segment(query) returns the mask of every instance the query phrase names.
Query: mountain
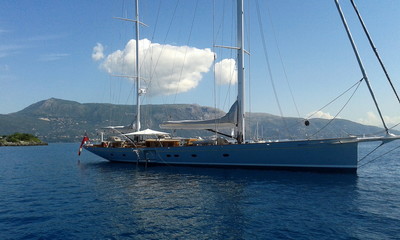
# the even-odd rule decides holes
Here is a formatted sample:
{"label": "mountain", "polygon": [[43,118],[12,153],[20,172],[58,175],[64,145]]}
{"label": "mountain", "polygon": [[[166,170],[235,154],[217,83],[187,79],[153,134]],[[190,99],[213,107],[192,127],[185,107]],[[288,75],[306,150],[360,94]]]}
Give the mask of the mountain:
{"label": "mountain", "polygon": [[[105,126],[130,125],[134,116],[134,106],[128,105],[122,105],[91,103],[82,104],[77,102],[52,98],[35,103],[20,111],[8,114],[0,114],[0,136],[20,132],[33,134],[46,142],[79,142],[86,131],[91,139],[98,138],[95,132]],[[336,119],[325,127],[330,120],[324,119],[310,119],[310,125],[306,126],[303,119],[295,118],[284,118],[265,113],[251,113],[246,114],[247,122],[247,139],[255,138],[258,124],[258,137],[266,139],[281,139],[314,137],[342,137],[350,134],[359,135],[366,133],[371,134],[382,132],[381,128],[359,124],[348,120]],[[224,112],[218,109],[191,104],[163,104],[159,105],[142,105],[142,129],[149,128],[160,131],[159,124],[166,120],[177,120],[190,119],[204,120],[224,116]],[[212,136],[210,132],[198,130],[177,130],[171,133],[184,137],[195,136]],[[311,135],[321,129],[316,136]],[[230,131],[224,133],[230,134]]]}

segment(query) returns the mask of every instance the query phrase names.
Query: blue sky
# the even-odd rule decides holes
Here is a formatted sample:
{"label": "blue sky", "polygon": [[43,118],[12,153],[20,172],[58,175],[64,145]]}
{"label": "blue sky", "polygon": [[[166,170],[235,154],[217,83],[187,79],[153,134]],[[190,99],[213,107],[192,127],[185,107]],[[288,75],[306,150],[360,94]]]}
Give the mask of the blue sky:
{"label": "blue sky", "polygon": [[[124,0],[68,1],[56,0],[0,0],[0,114],[16,112],[35,102],[53,97],[85,103],[100,102],[123,104],[133,104],[132,83],[126,79],[114,77],[109,74],[134,74],[130,67],[133,42],[128,43],[134,35],[133,24],[113,19],[113,17],[132,17],[134,8],[132,1]],[[287,86],[288,81],[301,117],[306,117],[342,93],[362,77],[333,1],[309,0],[305,1],[291,0],[260,0],[261,20],[272,72],[269,74],[263,49],[255,0],[251,0],[247,8],[247,31],[246,46],[252,57],[246,59],[246,77],[251,80],[246,89],[252,91],[249,108],[254,112],[266,112],[279,115],[299,117]],[[148,0],[140,2],[141,20],[149,26],[141,28],[141,44],[146,44],[154,53],[143,53],[144,63],[145,86],[149,88],[142,104],[193,103],[209,106],[216,106],[227,111],[236,97],[235,86],[226,84],[235,80],[229,78],[235,54],[232,50],[213,48],[213,42],[218,45],[234,45],[235,37],[232,13],[235,8],[230,0],[201,0],[197,1],[179,0]],[[396,87],[400,87],[400,2],[396,0],[373,1],[356,1],[359,9]],[[341,3],[361,54],[369,77],[385,116],[391,124],[400,122],[400,112],[399,105],[391,92],[348,1]],[[369,124],[380,124],[365,84],[363,82],[346,109],[339,113],[339,117]],[[349,94],[321,112],[320,116],[335,116],[348,99]],[[215,64],[219,63],[218,84],[214,84],[212,68],[213,51],[217,57]],[[280,111],[272,90],[271,75],[278,95]],[[157,51],[164,52],[170,53],[155,61]],[[179,57],[184,58],[185,65],[179,64]],[[173,68],[178,74],[169,72]],[[94,59],[94,50],[98,55]]]}

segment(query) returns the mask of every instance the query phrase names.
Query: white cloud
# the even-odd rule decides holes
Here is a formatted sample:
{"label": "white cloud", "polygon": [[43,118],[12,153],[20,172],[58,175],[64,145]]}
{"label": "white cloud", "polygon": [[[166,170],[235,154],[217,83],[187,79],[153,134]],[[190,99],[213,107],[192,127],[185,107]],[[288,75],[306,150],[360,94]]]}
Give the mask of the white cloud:
{"label": "white cloud", "polygon": [[[358,122],[365,125],[370,125],[375,126],[382,127],[382,122],[379,116],[377,115],[373,112],[367,112],[366,117],[364,118],[359,119]],[[396,125],[400,123],[400,117],[383,116],[384,119],[386,124],[390,127],[394,125]]]}
{"label": "white cloud", "polygon": [[[139,40],[140,49],[139,54],[141,72],[141,76],[147,84],[148,89],[147,93],[150,95],[168,95],[178,93],[186,92],[196,87],[202,78],[202,74],[208,72],[213,61],[214,57],[214,53],[209,49],[201,49],[185,46],[162,45],[157,43],[153,43],[147,39]],[[135,76],[136,40],[130,40],[123,50],[118,50],[108,55],[101,64],[102,68],[111,74],[122,75]]]}
{"label": "white cloud", "polygon": [[236,61],[233,59],[224,59],[219,62],[215,64],[215,72],[216,80],[217,84],[221,85],[226,84],[236,84],[237,82],[237,76]]}
{"label": "white cloud", "polygon": [[376,126],[380,124],[381,122],[379,118],[372,112],[367,112],[367,113],[366,117],[362,118],[359,119],[358,122],[365,125],[371,125]]}
{"label": "white cloud", "polygon": [[317,111],[315,112],[310,113],[306,116],[309,116],[313,118],[319,118],[328,119],[332,119],[335,117],[329,114],[331,113],[326,113],[321,111]]}
{"label": "white cloud", "polygon": [[98,61],[104,58],[104,48],[102,44],[101,43],[97,43],[95,47],[93,47],[92,58],[94,61]]}
{"label": "white cloud", "polygon": [[19,51],[23,49],[28,47],[21,45],[11,44],[9,45],[0,45],[0,58],[2,58],[19,53]]}

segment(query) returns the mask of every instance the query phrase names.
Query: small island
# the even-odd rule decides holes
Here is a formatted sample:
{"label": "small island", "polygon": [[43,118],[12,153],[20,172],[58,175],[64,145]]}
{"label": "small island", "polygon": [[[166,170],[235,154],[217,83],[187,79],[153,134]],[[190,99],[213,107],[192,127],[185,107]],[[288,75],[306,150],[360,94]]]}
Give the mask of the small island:
{"label": "small island", "polygon": [[44,145],[48,145],[47,143],[43,142],[32,134],[22,133],[15,133],[11,135],[6,135],[0,136],[0,146],[29,146]]}

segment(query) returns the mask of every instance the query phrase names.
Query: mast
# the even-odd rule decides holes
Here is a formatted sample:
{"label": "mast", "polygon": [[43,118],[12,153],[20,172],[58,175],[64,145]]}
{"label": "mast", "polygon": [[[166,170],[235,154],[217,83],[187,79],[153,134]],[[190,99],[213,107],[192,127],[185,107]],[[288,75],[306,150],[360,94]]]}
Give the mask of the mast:
{"label": "mast", "polygon": [[[140,97],[143,93],[144,95],[146,90],[140,89],[140,74],[139,53],[139,29],[140,25],[147,26],[147,25],[139,21],[139,0],[136,0],[135,4],[136,12],[136,19],[130,19],[118,17],[114,17],[114,18],[125,21],[134,22],[136,27],[136,66],[135,64],[136,75],[135,79],[136,87],[135,92],[136,90],[136,117],[133,122],[132,124],[132,128],[133,128],[133,124],[135,125],[135,129],[136,131],[140,131]],[[127,77],[131,78],[132,77],[126,76],[121,76],[123,77]]]}
{"label": "mast", "polygon": [[136,0],[136,18],[135,22],[136,26],[136,120],[135,129],[136,131],[140,131],[140,93],[139,95],[140,87],[140,79],[139,60],[139,22],[140,24],[139,17],[139,5],[138,0]]}
{"label": "mast", "polygon": [[346,20],[339,4],[338,0],[335,0],[336,5],[346,31],[356,57],[361,71],[370,93],[378,112],[381,119],[383,125],[387,134],[389,134],[389,131],[387,126],[383,118],[383,116],[379,107],[376,99],[371,86],[369,82],[368,77],[362,62],[355,43],[353,39],[352,35],[348,26]]}
{"label": "mast", "polygon": [[237,140],[239,144],[244,143],[245,139],[245,90],[244,67],[244,17],[243,4],[243,0],[237,0],[237,38],[238,60],[238,95],[237,99],[238,103],[238,112],[237,135]]}

